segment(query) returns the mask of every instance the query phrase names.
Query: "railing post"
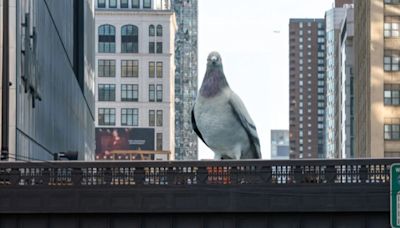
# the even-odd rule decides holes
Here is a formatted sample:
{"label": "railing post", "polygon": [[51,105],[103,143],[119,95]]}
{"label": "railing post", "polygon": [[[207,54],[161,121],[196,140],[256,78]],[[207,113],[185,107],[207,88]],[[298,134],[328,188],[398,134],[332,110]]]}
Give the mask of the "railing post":
{"label": "railing post", "polygon": [[10,172],[10,181],[11,185],[18,185],[20,180],[20,172],[19,168],[12,168]]}
{"label": "railing post", "polygon": [[144,185],[145,179],[144,181],[145,177],[144,172],[144,167],[138,167],[135,169],[134,180],[136,185]]}
{"label": "railing post", "polygon": [[295,183],[302,183],[304,181],[304,177],[302,172],[302,168],[300,166],[296,166],[294,170],[294,177]]}
{"label": "railing post", "polygon": [[48,168],[45,168],[42,173],[41,176],[42,183],[44,186],[49,185],[50,181],[50,172]]}
{"label": "railing post", "polygon": [[105,169],[104,174],[104,179],[105,185],[111,185],[112,183],[112,172],[111,167],[110,169],[109,167]]}
{"label": "railing post", "polygon": [[198,180],[198,184],[206,184],[207,182],[208,177],[208,173],[207,166],[199,166],[197,172]]}
{"label": "railing post", "polygon": [[366,182],[368,178],[368,170],[366,166],[367,165],[362,165],[359,171],[359,174],[361,183],[366,183]]}
{"label": "railing post", "polygon": [[74,186],[80,186],[83,178],[82,177],[83,172],[82,171],[80,168],[73,168],[71,173],[72,177],[72,182]]}
{"label": "railing post", "polygon": [[334,165],[328,165],[325,170],[325,176],[327,183],[335,183],[335,182],[337,175],[337,171]]}
{"label": "railing post", "polygon": [[271,184],[272,182],[272,170],[271,166],[263,166],[260,171],[261,179],[262,180],[264,184]]}

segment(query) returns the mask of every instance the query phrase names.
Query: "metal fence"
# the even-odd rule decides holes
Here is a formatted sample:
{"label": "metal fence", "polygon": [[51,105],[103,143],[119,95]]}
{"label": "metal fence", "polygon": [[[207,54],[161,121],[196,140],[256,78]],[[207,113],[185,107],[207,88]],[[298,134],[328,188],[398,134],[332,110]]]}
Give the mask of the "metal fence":
{"label": "metal fence", "polygon": [[0,162],[0,188],[19,187],[66,187],[70,186],[91,187],[102,186],[100,187],[127,186],[133,187],[147,185],[159,186],[164,185],[170,186],[187,185],[284,185],[305,184],[309,185],[324,184],[388,184],[390,179],[390,165],[400,161],[400,159],[351,159],[347,160],[255,160],[221,161],[177,161],[161,162],[157,161],[135,162],[112,161],[90,162]]}

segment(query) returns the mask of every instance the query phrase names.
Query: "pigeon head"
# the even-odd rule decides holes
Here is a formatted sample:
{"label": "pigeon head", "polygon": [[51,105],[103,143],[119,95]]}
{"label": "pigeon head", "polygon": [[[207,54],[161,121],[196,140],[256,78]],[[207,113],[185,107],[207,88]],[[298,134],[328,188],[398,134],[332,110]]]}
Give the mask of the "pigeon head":
{"label": "pigeon head", "polygon": [[227,82],[223,71],[222,60],[220,54],[217,52],[212,52],[208,55],[207,62],[207,68],[205,76],[202,85],[200,89],[200,95],[204,97],[213,97],[219,93],[223,88],[228,87],[228,83]]}
{"label": "pigeon head", "polygon": [[207,68],[220,68],[222,71],[222,61],[221,57],[219,53],[214,51],[209,54],[207,60]]}

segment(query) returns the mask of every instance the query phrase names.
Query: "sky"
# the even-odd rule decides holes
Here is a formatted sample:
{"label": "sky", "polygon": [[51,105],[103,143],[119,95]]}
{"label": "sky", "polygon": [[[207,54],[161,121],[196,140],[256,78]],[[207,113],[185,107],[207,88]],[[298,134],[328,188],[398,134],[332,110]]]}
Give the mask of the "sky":
{"label": "sky", "polygon": [[[331,9],[334,0],[254,0],[250,1],[238,0],[198,0],[199,4],[199,47],[199,88],[204,77],[207,57],[211,51],[218,51],[221,55],[225,75],[231,88],[240,96],[256,125],[260,141],[263,159],[270,159],[270,129],[289,129],[289,73],[288,27],[290,18],[323,18],[325,11]],[[215,157],[213,153],[199,138],[199,159],[211,159]]]}

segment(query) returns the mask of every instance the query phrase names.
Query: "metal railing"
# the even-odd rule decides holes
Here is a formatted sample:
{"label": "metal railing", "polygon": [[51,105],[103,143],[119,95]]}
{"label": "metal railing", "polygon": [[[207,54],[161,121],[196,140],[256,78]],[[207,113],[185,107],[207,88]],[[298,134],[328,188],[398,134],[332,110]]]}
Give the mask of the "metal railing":
{"label": "metal railing", "polygon": [[151,161],[143,162],[139,161],[129,162],[118,161],[86,162],[0,162],[0,188],[19,187],[67,187],[71,186],[88,187],[94,187],[98,186],[105,187],[121,186],[133,187],[146,185],[151,186],[205,185],[286,185],[305,184],[309,185],[324,184],[388,184],[390,180],[390,165],[400,161],[400,159],[353,159],[349,160],[250,160],[228,161],[171,161],[167,162]]}

